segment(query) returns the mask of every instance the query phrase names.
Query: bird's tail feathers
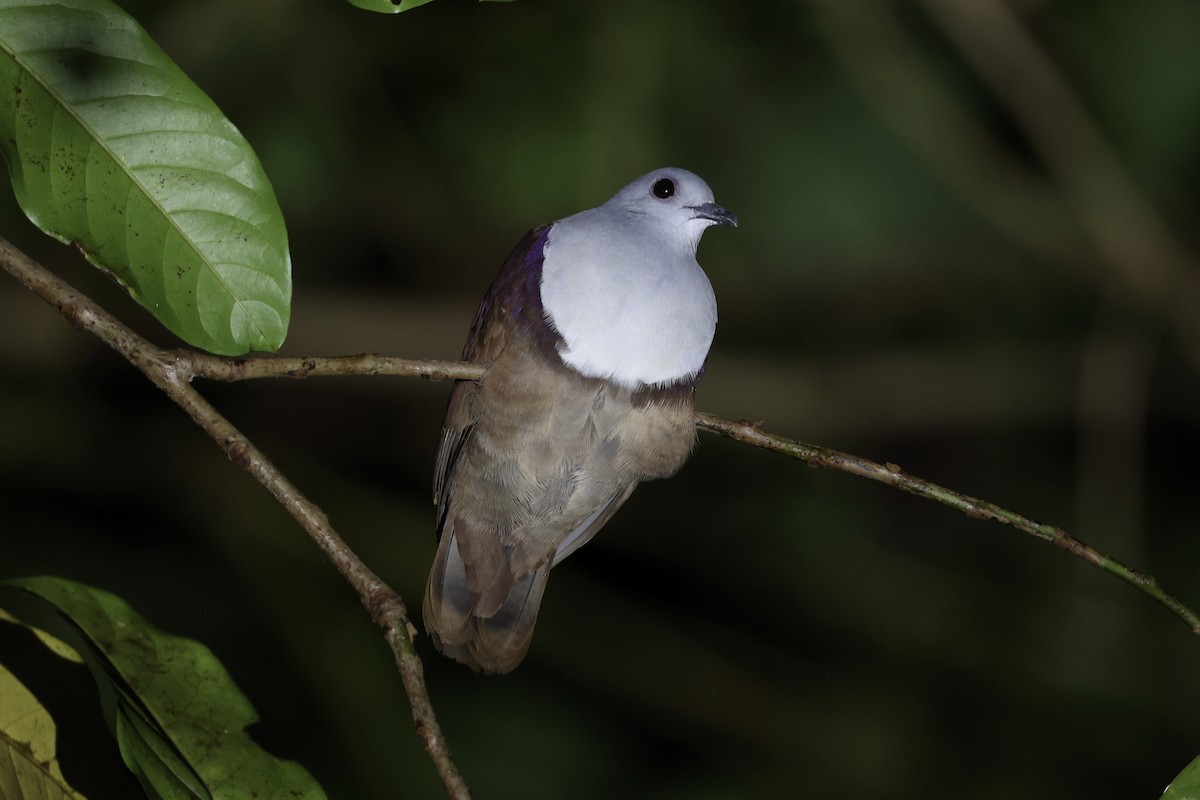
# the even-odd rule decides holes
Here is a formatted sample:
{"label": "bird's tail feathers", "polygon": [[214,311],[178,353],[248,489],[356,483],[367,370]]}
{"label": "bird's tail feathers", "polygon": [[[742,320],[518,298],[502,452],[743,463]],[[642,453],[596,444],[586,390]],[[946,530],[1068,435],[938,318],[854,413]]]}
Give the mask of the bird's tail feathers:
{"label": "bird's tail feathers", "polygon": [[510,672],[522,661],[529,647],[551,565],[549,560],[509,586],[507,594],[499,603],[493,593],[473,591],[454,531],[444,530],[427,585],[423,609],[425,624],[438,650],[461,663],[489,674]]}

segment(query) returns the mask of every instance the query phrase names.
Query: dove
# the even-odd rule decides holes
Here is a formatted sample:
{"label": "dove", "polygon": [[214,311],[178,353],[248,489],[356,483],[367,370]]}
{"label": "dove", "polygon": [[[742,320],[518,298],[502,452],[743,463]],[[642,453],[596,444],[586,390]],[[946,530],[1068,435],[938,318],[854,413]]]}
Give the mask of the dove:
{"label": "dove", "polygon": [[439,652],[484,673],[507,673],[527,654],[551,569],[590,540],[612,517],[641,481],[672,477],[686,462],[695,444],[694,397],[716,329],[717,311],[713,288],[695,257],[702,233],[712,225],[737,226],[737,216],[717,203],[703,179],[684,169],[662,168],[636,179],[603,204],[530,231],[507,257],[474,317],[461,358],[486,368],[479,380],[457,382],[450,396],[436,460],[434,484],[438,546],[427,584],[422,613],[427,630]]}

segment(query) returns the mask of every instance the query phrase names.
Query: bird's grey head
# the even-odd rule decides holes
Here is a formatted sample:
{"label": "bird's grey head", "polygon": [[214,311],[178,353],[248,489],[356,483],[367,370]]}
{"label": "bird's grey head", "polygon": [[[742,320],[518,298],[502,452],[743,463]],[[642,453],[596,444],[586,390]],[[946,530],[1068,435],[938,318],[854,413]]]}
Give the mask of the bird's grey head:
{"label": "bird's grey head", "polygon": [[715,332],[717,313],[713,289],[695,257],[701,233],[711,225],[737,225],[736,215],[715,203],[711,189],[699,176],[679,168],[663,168],[647,174],[630,183],[603,205],[560,220],[551,227],[544,250],[541,297],[546,317],[563,340],[558,352],[564,363],[585,376],[609,379],[626,386],[663,385],[692,379],[701,371]]}
{"label": "bird's grey head", "polygon": [[704,230],[711,225],[737,226],[736,214],[715,203],[713,193],[705,181],[692,172],[678,168],[662,168],[646,174],[626,186],[604,205],[632,216],[658,221],[666,233],[694,251]]}

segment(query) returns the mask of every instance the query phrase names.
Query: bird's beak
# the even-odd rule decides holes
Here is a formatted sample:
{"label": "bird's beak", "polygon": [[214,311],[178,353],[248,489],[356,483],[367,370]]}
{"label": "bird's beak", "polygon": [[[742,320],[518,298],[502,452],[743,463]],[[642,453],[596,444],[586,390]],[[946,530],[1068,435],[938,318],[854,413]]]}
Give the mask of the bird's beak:
{"label": "bird's beak", "polygon": [[731,211],[713,202],[709,202],[700,205],[688,207],[695,212],[694,218],[707,219],[718,225],[724,225],[734,227],[738,226],[737,216]]}

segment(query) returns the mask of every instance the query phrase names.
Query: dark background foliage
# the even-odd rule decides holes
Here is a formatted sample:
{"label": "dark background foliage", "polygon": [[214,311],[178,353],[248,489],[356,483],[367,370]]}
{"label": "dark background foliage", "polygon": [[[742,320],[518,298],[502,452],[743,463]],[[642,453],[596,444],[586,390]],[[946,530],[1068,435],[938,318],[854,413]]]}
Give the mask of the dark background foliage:
{"label": "dark background foliage", "polygon": [[[286,353],[456,357],[474,308],[503,257],[527,228],[602,202],[630,179],[659,165],[681,165],[702,174],[744,224],[708,233],[699,254],[717,291],[722,320],[698,405],[733,418],[764,419],[766,429],[873,457],[1058,525],[1150,573],[1195,607],[1200,558],[1193,516],[1198,432],[1196,365],[1155,313],[1137,309],[1051,185],[1047,212],[988,179],[990,164],[947,172],[935,158],[962,145],[919,99],[929,80],[1028,177],[1045,181],[1045,167],[1010,115],[921,9],[908,3],[474,2],[443,0],[390,19],[327,0],[126,1],[125,5],[256,146],[289,221],[297,297]],[[1200,643],[1170,614],[1119,582],[1030,538],[879,486],[707,436],[677,479],[643,486],[599,538],[555,572],[529,661],[508,678],[482,678],[437,656],[422,637],[430,689],[456,757],[480,798],[705,797],[970,798],[1154,797],[1200,749],[1195,719]],[[209,643],[263,715],[255,738],[312,769],[334,798],[437,795],[436,777],[414,736],[391,656],[354,597],[287,516],[137,373],[10,281],[0,281],[0,497],[4,534],[0,574],[61,574],[120,593],[159,626]],[[323,508],[349,543],[417,609],[434,546],[429,476],[448,385],[368,377],[202,387]],[[1015,5],[1173,232],[1194,252],[1200,166],[1200,6],[1185,0],[1026,0]],[[0,193],[0,232],[157,341],[171,341],[116,286],[24,221],[7,191]],[[871,59],[893,73],[904,131],[861,81]],[[923,72],[871,45],[877,26],[912,45]],[[1018,219],[1003,229],[982,196]],[[93,757],[117,757],[101,739]]]}

